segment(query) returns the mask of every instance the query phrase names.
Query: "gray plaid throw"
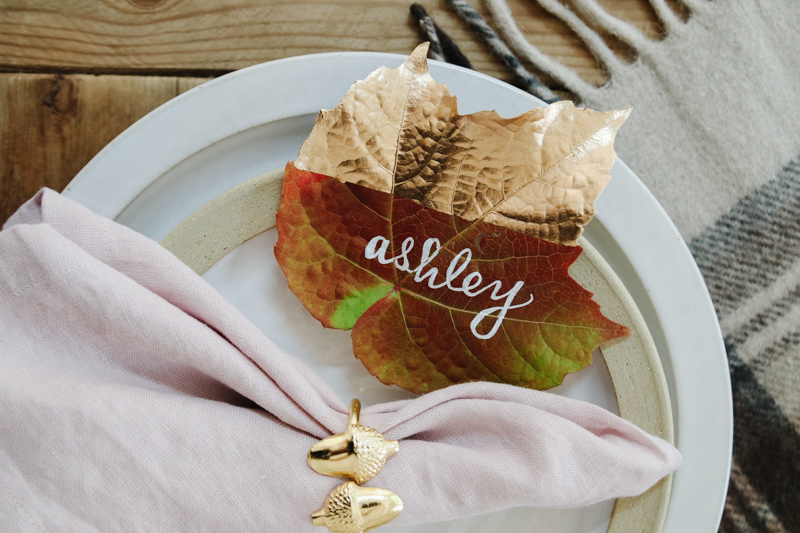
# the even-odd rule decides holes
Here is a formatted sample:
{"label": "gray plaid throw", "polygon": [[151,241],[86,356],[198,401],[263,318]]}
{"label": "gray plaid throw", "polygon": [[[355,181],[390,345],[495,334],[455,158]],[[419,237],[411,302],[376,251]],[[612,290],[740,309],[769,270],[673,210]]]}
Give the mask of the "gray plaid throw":
{"label": "gray plaid throw", "polygon": [[[677,18],[664,0],[649,0],[667,32],[663,41],[651,41],[630,25],[609,15],[593,0],[569,0],[569,8],[557,0],[536,0],[546,9],[566,22],[584,41],[610,75],[610,83],[596,89],[514,36],[514,23],[501,0],[486,0],[502,35],[519,56],[553,78],[591,109],[610,109],[633,105],[634,112],[618,136],[617,150],[661,202],[689,244],[712,295],[726,341],[733,387],[735,425],[732,477],[720,531],[800,532],[800,126],[800,4],[791,0],[680,0],[688,19]],[[619,38],[637,53],[631,64],[617,58],[595,31],[597,27]],[[475,26],[476,15],[465,0],[449,1],[489,44],[500,36]]]}

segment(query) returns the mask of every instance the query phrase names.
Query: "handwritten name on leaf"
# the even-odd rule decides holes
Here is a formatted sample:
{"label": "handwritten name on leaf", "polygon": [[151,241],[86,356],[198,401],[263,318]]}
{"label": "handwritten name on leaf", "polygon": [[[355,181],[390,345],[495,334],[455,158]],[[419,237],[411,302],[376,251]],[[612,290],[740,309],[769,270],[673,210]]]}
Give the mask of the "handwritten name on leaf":
{"label": "handwritten name on leaf", "polygon": [[277,217],[279,239],[274,252],[293,292],[324,326],[351,330],[354,352],[370,372],[386,384],[394,384],[417,393],[475,380],[495,381],[542,389],[558,385],[566,374],[590,365],[592,351],[602,342],[628,334],[626,328],[605,318],[589,293],[569,277],[568,269],[581,252],[579,247],[556,244],[482,221],[470,221],[425,207],[412,200],[295,168],[290,162],[286,169],[281,207]]}
{"label": "handwritten name on leaf", "polygon": [[353,350],[369,371],[383,381],[418,393],[472,380],[489,380],[542,389],[558,385],[566,374],[590,365],[592,352],[600,343],[627,334],[627,329],[606,319],[588,293],[569,277],[568,269],[582,251],[575,245],[582,230],[595,213],[594,202],[610,178],[616,132],[630,114],[630,108],[603,112],[575,108],[571,102],[559,102],[506,119],[489,110],[461,116],[455,96],[430,76],[426,59],[427,45],[420,45],[398,69],[380,68],[352,86],[335,108],[322,111],[293,164],[288,165],[277,223],[279,234],[276,255],[290,286],[309,311],[328,328],[352,329]]}
{"label": "handwritten name on leaf", "polygon": [[[384,237],[376,236],[367,245],[364,256],[368,259],[377,259],[382,264],[394,263],[396,269],[414,275],[413,280],[418,283],[426,281],[430,289],[450,288],[450,290],[462,292],[469,297],[475,297],[491,288],[490,299],[497,301],[505,299],[504,305],[487,308],[480,311],[471,322],[470,327],[473,335],[480,339],[489,339],[497,332],[508,311],[528,305],[533,301],[533,296],[529,296],[528,301],[518,304],[511,303],[525,283],[518,280],[509,291],[501,294],[502,284],[498,279],[482,287],[483,279],[480,272],[474,271],[463,277],[460,285],[454,283],[468,267],[472,257],[471,249],[465,248],[452,258],[447,268],[444,281],[436,283],[438,270],[435,266],[425,270],[442,249],[438,239],[432,238],[426,239],[422,251],[422,256],[417,267],[410,269],[409,255],[414,245],[414,237],[407,237],[401,245],[399,255],[387,259],[386,254],[391,242]],[[481,321],[493,313],[498,313],[494,324],[487,334],[480,334],[477,329]]]}

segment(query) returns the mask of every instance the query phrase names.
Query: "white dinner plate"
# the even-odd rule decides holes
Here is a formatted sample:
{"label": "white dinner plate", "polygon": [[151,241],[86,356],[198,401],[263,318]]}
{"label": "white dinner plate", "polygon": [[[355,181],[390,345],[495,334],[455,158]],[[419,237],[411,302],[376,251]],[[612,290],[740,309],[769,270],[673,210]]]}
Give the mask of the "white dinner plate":
{"label": "white dinner plate", "polygon": [[[382,65],[397,67],[405,57],[378,53],[334,53],[291,58],[250,67],[208,82],[168,102],[133,125],[98,154],[66,187],[64,194],[97,212],[159,241],[190,214],[226,190],[294,159],[321,108],[333,108],[352,83]],[[618,159],[611,172],[613,178],[597,203],[598,213],[584,234],[620,277],[642,313],[658,349],[670,391],[677,446],[684,456],[684,465],[675,473],[664,533],[709,533],[717,531],[727,489],[732,443],[732,402],[727,360],[715,312],[703,280],[683,240],[659,204],[628,167]],[[280,346],[311,363],[345,400],[357,396],[366,404],[409,396],[406,392],[379,384],[353,357],[348,332],[323,330],[289,291],[271,252],[276,238],[273,229],[238,247],[203,276]],[[614,503],[606,502],[575,510],[516,509],[425,527],[385,529],[430,533],[504,531],[586,533],[604,532]],[[457,97],[461,114],[494,108],[501,116],[510,117],[544,104],[531,95],[482,74],[433,61],[429,69],[437,81],[446,83]],[[554,392],[585,400],[616,411],[616,400],[600,356],[597,365],[568,377]]]}

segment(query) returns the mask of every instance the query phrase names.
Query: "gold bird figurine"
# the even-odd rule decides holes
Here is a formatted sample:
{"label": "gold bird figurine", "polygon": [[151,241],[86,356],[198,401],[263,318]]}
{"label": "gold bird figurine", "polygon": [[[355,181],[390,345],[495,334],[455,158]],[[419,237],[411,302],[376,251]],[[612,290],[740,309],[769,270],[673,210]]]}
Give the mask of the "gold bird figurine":
{"label": "gold bird figurine", "polygon": [[366,482],[375,476],[385,464],[388,458],[399,451],[399,442],[385,439],[383,435],[371,427],[359,425],[360,411],[360,400],[354,399],[351,404],[349,421],[346,430],[342,433],[325,438],[310,448],[306,461],[313,470],[323,475],[345,477],[349,478],[359,484]]}
{"label": "gold bird figurine", "polygon": [[398,496],[389,490],[369,487],[359,487],[351,480],[333,489],[320,510],[312,514],[312,521],[315,526],[325,526],[333,533],[361,533],[384,524],[390,521],[400,514],[403,508],[402,502]]}

